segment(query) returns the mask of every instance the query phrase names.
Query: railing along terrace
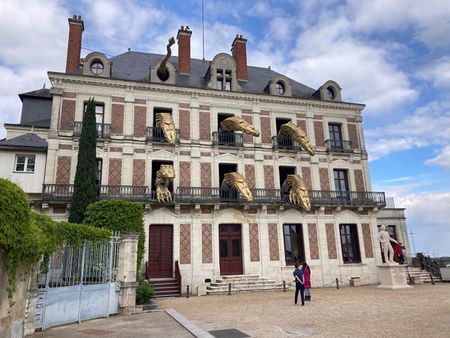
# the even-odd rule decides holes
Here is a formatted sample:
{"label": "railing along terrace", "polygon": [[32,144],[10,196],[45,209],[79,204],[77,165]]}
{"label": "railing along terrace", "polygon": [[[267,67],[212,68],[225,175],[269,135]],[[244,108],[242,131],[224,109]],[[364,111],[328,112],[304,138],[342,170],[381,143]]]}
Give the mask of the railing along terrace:
{"label": "railing along terrace", "polygon": [[288,135],[286,134],[280,134],[277,136],[273,136],[272,139],[272,143],[273,149],[278,149],[297,150],[301,150],[302,148],[299,144]]}
{"label": "railing along terrace", "polygon": [[[171,203],[190,204],[217,204],[228,203],[245,204],[245,201],[238,191],[233,188],[206,187],[177,187],[176,193],[172,194],[173,202],[158,202],[155,191],[146,186],[131,186],[103,185],[97,187],[97,199],[119,199],[139,202],[173,204]],[[348,192],[332,191],[310,190],[309,195],[312,206],[361,206],[384,207],[386,204],[384,192]],[[253,196],[253,204],[291,204],[288,193],[283,193],[280,189],[250,189]],[[43,184],[43,190],[42,197],[44,201],[64,202],[68,202],[72,199],[73,193],[73,185],[55,184]]]}
{"label": "railing along terrace", "polygon": [[[162,127],[156,126],[154,127],[147,127],[146,130],[146,141],[152,142],[156,142],[167,143]],[[176,135],[176,143],[179,143],[180,138],[179,135],[179,129],[175,129]]]}
{"label": "railing along terrace", "polygon": [[213,144],[215,145],[236,146],[242,146],[243,144],[243,136],[241,133],[222,131],[217,131],[219,132],[214,132],[212,133],[213,139]]}
{"label": "railing along terrace", "polygon": [[[96,123],[97,138],[110,138],[110,124],[100,123]],[[81,134],[83,122],[74,122],[74,129],[73,136],[79,137]]]}
{"label": "railing along terrace", "polygon": [[349,153],[353,152],[351,141],[343,140],[326,140],[325,143],[326,150],[330,152],[338,152]]}

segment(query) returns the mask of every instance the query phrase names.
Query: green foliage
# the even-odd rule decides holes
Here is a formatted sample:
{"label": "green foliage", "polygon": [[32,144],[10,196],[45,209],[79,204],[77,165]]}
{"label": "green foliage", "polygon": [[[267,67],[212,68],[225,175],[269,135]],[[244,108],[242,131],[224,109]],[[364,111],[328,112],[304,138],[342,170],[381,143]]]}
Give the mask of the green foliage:
{"label": "green foliage", "polygon": [[113,231],[119,231],[123,233],[135,232],[139,234],[137,258],[137,271],[140,271],[140,268],[144,252],[145,240],[144,223],[143,219],[144,213],[142,204],[131,202],[116,200],[102,200],[89,205],[85,213],[85,217],[83,222],[96,227],[106,228]]}
{"label": "green foliage", "polygon": [[95,114],[95,103],[93,98],[91,98],[88,103],[83,118],[83,125],[80,137],[76,173],[74,183],[74,192],[70,210],[69,222],[74,223],[82,223],[85,211],[88,205],[94,202],[96,198],[96,138],[97,136]]}
{"label": "green foliage", "polygon": [[32,264],[37,262],[43,257],[46,262],[49,256],[62,244],[66,242],[70,244],[78,245],[85,241],[99,241],[108,240],[112,233],[105,229],[100,229],[89,226],[85,224],[72,224],[65,222],[55,222],[50,217],[32,212],[26,195],[18,186],[8,180],[0,179],[0,249],[5,253],[6,259],[8,279],[8,294],[11,299],[15,288],[17,269],[21,264]]}
{"label": "green foliage", "polygon": [[147,282],[143,281],[139,281],[138,286],[136,290],[136,303],[137,305],[148,304],[154,296],[154,289],[152,285]]}

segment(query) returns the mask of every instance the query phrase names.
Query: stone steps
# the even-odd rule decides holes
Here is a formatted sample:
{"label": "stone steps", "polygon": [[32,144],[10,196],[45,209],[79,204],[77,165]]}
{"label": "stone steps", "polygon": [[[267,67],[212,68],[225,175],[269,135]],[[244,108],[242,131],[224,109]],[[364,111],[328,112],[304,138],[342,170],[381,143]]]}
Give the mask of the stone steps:
{"label": "stone steps", "polygon": [[149,283],[153,285],[154,291],[155,291],[154,298],[177,297],[181,296],[180,295],[180,291],[178,287],[177,281],[174,279],[151,279],[150,278]]}
{"label": "stone steps", "polygon": [[[430,273],[428,271],[424,270],[423,270],[419,267],[408,267],[409,275],[412,277],[416,277],[420,278],[421,283],[431,283]],[[443,281],[441,279],[434,276],[433,277],[433,281],[435,282],[439,282]]]}
{"label": "stone steps", "polygon": [[214,282],[212,282],[207,286],[206,291],[207,295],[220,294],[227,294],[229,291],[229,286],[231,283],[231,293],[253,292],[260,291],[274,291],[283,290],[283,286],[281,283],[277,283],[273,280],[268,280],[267,278],[261,277],[258,275],[233,275],[231,276],[222,276]]}

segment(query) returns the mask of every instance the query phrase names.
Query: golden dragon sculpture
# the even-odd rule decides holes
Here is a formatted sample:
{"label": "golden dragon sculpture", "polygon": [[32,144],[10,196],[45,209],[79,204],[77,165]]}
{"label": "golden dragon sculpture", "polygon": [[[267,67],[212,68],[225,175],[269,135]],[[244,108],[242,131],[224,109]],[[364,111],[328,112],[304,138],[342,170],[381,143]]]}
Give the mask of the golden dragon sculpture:
{"label": "golden dragon sculpture", "polygon": [[241,131],[245,133],[256,137],[260,135],[260,132],[254,128],[251,124],[244,120],[240,117],[234,116],[227,118],[220,123],[220,126],[223,130],[228,131]]}
{"label": "golden dragon sculpture", "polygon": [[302,129],[291,122],[282,125],[280,129],[280,132],[288,135],[297,142],[312,156],[315,154],[315,149],[310,143],[307,137],[305,132]]}
{"label": "golden dragon sculpture", "polygon": [[174,169],[172,165],[161,165],[159,169],[156,174],[156,179],[155,183],[156,187],[156,197],[158,202],[172,202],[172,195],[168,188],[169,184],[173,181],[175,177],[175,173]]}
{"label": "golden dragon sculpture", "polygon": [[155,117],[157,125],[158,123],[161,128],[162,128],[165,138],[169,144],[174,145],[176,141],[176,132],[172,116],[170,113],[157,113]]}
{"label": "golden dragon sculpture", "polygon": [[248,203],[252,203],[253,201],[253,196],[244,177],[240,174],[236,172],[232,172],[230,173],[226,173],[224,176],[223,183],[221,184],[225,183],[231,186],[237,190],[242,196],[246,201]]}
{"label": "golden dragon sculpture", "polygon": [[169,72],[166,66],[167,62],[169,59],[171,55],[171,47],[175,42],[175,41],[174,37],[172,37],[168,40],[167,49],[167,53],[166,55],[161,62],[159,67],[157,71],[157,74],[161,81],[166,81],[169,77]]}
{"label": "golden dragon sculpture", "polygon": [[311,205],[308,190],[301,176],[297,175],[292,175],[288,175],[283,185],[283,190],[289,189],[289,199],[290,203],[300,205],[302,206],[304,210],[309,211],[311,210]]}

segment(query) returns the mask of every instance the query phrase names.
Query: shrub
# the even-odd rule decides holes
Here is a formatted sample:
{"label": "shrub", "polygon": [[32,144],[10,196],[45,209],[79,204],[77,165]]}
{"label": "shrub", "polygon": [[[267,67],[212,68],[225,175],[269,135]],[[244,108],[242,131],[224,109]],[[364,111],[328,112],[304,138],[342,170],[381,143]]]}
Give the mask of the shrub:
{"label": "shrub", "polygon": [[144,222],[143,220],[144,216],[143,205],[138,203],[116,200],[102,200],[94,203],[88,206],[83,223],[86,223],[95,227],[100,227],[115,231],[119,231],[123,233],[135,232],[139,234],[137,258],[137,273],[138,279],[141,264],[144,252],[145,241]]}
{"label": "shrub", "polygon": [[152,285],[147,282],[143,281],[139,281],[138,286],[136,290],[136,303],[137,305],[148,304],[154,296],[154,290]]}

